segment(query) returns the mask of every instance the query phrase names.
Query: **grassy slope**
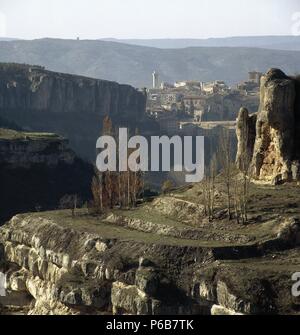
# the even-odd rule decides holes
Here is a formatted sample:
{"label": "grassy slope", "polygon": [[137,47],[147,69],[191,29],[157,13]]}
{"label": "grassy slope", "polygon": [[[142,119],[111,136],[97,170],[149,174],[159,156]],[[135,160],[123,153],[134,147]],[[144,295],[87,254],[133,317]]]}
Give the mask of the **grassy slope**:
{"label": "grassy slope", "polygon": [[60,136],[52,133],[43,133],[33,132],[35,133],[28,132],[18,131],[7,129],[0,128],[0,139],[7,140],[26,140],[24,139],[33,140],[51,140],[51,139],[56,140],[63,139]]}
{"label": "grassy slope", "polygon": [[[283,221],[285,217],[300,217],[300,200],[299,187],[293,184],[283,186],[269,187],[252,185],[251,190],[249,210],[249,216],[250,220],[248,225],[238,225],[234,220],[230,222],[225,218],[208,222],[207,219],[192,221],[184,223],[176,217],[168,217],[164,215],[151,204],[141,206],[134,210],[129,211],[123,210],[113,210],[114,215],[122,218],[126,217],[132,220],[139,220],[144,223],[149,223],[154,227],[147,232],[140,229],[130,227],[127,225],[119,225],[107,222],[104,217],[100,217],[89,215],[85,209],[78,210],[76,217],[72,218],[71,211],[57,211],[33,214],[49,218],[62,225],[67,227],[89,232],[99,234],[106,238],[113,238],[163,244],[211,247],[223,247],[237,245],[252,245],[259,242],[267,241],[276,237],[278,232],[278,227]],[[170,195],[173,199],[179,198],[197,203],[201,202],[201,188],[200,185],[190,189],[178,191]],[[156,233],[155,229],[163,226],[173,228],[180,232],[189,229],[200,237],[189,239],[184,235],[174,236],[167,233],[164,234]],[[224,208],[223,200],[218,200],[217,205],[219,210]]]}

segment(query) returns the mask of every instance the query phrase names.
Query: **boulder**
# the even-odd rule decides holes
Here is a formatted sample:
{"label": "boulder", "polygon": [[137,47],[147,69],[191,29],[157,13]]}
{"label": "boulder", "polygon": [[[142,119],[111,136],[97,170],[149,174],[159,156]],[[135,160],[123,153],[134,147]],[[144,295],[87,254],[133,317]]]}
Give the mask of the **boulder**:
{"label": "boulder", "polygon": [[148,295],[151,296],[155,296],[157,292],[159,284],[159,276],[156,270],[152,268],[139,268],[136,272],[136,285],[140,290],[144,292]]}
{"label": "boulder", "polygon": [[213,305],[211,311],[211,315],[218,316],[227,316],[244,315],[241,313],[236,313],[236,312],[226,308],[222,306],[217,305]]}
{"label": "boulder", "polygon": [[136,286],[132,285],[126,285],[120,282],[116,282],[112,284],[111,299],[114,314],[126,314],[143,315],[147,315],[151,314],[151,299],[143,292]]}
{"label": "boulder", "polygon": [[237,295],[236,295],[229,289],[227,284],[223,281],[219,281],[217,284],[217,298],[219,305],[229,310],[237,312],[235,313],[251,314],[251,311],[252,307],[250,303],[242,299]]}

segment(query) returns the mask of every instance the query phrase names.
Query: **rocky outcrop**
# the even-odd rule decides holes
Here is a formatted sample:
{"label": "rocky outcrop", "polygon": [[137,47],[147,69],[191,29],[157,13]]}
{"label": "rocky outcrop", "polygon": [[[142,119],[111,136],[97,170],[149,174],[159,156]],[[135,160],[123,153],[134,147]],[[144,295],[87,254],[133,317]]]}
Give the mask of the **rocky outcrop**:
{"label": "rocky outcrop", "polygon": [[253,155],[253,151],[255,142],[256,132],[256,128],[257,114],[251,114],[251,116],[246,108],[241,108],[238,115],[236,129],[238,141],[237,154],[237,162],[236,160],[237,165],[242,171],[245,166],[245,162],[247,165],[247,160],[249,161]]}
{"label": "rocky outcrop", "polygon": [[[261,78],[261,90],[260,107],[257,116],[256,125],[254,130],[254,124],[244,109],[241,109],[238,120],[238,127],[237,134],[239,142],[239,147],[237,159],[238,164],[241,159],[245,138],[245,134],[251,134],[247,146],[252,162],[251,167],[253,177],[258,180],[270,183],[276,183],[295,179],[299,179],[299,149],[297,146],[297,140],[298,136],[296,131],[299,127],[299,110],[297,102],[299,98],[300,92],[297,88],[298,84],[297,79],[286,76],[283,72],[277,69],[271,69]],[[252,134],[255,134],[255,140],[253,145]]]}
{"label": "rocky outcrop", "polygon": [[[179,261],[176,257],[172,258],[170,254],[184,254],[185,247],[175,247],[157,244],[150,244],[139,242],[125,241],[63,227],[55,222],[42,216],[18,215],[11,220],[9,224],[0,229],[0,244],[3,248],[2,261],[5,260],[8,286],[8,290],[15,291],[25,290],[35,300],[29,314],[100,314],[104,312],[119,314],[187,314],[192,313],[192,298],[187,297],[172,281],[176,279],[172,271],[182,271],[174,264]],[[195,255],[196,249],[190,248],[191,253],[184,257],[191,260]],[[184,268],[190,261],[182,259],[180,262]],[[18,268],[12,267],[15,263]],[[142,256],[147,254],[147,259]]]}
{"label": "rocky outcrop", "polygon": [[[199,246],[200,241],[192,246],[185,240],[171,238],[167,240],[158,234],[151,240],[151,234],[138,235],[136,231],[124,229],[80,213],[76,218],[71,218],[67,211],[50,212],[18,215],[12,218],[8,224],[0,228],[0,270],[6,273],[8,298],[11,294],[27,295],[26,301],[31,301],[25,310],[27,314],[121,314],[150,315],[243,314],[294,313],[295,302],[290,294],[291,284],[291,274],[296,271],[299,263],[299,249],[276,255],[278,261],[266,253],[264,258],[253,252],[254,247],[238,246],[227,247],[210,246],[208,240],[204,246]],[[277,231],[284,239],[298,236],[299,224],[292,219],[282,224],[282,229]],[[264,247],[257,244],[257,251],[262,251]],[[115,235],[121,228],[121,235]],[[123,236],[130,232],[130,238]]]}
{"label": "rocky outcrop", "polygon": [[73,149],[82,156],[94,159],[96,141],[101,131],[103,117],[108,114],[116,125],[121,125],[141,128],[140,123],[143,119],[145,108],[145,95],[128,85],[122,85],[112,82],[47,71],[42,67],[13,64],[0,64],[0,116],[19,125],[26,130],[53,132],[68,138]]}
{"label": "rocky outcrop", "polygon": [[164,215],[174,217],[184,222],[191,221],[191,218],[195,219],[195,217],[202,217],[204,210],[204,205],[196,205],[195,203],[184,200],[171,197],[161,197],[156,199],[155,199],[153,203],[153,207],[158,211]]}
{"label": "rocky outcrop", "polygon": [[69,147],[66,139],[58,135],[46,133],[29,133],[0,128],[0,200],[1,204],[0,221],[0,225],[5,220],[18,213],[37,210],[58,208],[59,204],[59,200],[66,194],[78,194],[81,198],[86,200],[90,198],[90,184],[93,174],[93,167],[89,164],[79,159]]}
{"label": "rocky outcrop", "polygon": [[75,154],[68,146],[68,140],[55,134],[31,133],[21,132],[0,128],[0,159],[1,165],[6,165],[13,169],[22,168],[29,168],[35,164],[41,164],[47,167],[54,167],[61,163],[68,164],[73,164],[75,159]]}

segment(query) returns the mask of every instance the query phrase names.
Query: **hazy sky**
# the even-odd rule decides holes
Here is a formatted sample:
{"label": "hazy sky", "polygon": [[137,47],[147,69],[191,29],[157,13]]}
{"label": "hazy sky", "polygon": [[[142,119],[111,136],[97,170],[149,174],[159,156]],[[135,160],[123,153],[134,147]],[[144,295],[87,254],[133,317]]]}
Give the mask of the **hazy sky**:
{"label": "hazy sky", "polygon": [[94,39],[106,37],[125,38],[198,38],[249,35],[290,35],[293,23],[292,16],[295,12],[300,12],[300,0],[146,0],[31,0],[0,0],[0,36],[24,38],[28,39],[45,37],[74,38],[78,37],[83,38]]}

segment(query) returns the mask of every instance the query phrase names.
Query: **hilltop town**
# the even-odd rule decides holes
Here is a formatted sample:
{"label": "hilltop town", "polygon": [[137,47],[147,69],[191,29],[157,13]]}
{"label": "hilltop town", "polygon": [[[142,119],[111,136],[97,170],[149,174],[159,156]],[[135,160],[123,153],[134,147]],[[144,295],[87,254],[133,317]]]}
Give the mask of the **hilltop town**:
{"label": "hilltop town", "polygon": [[249,72],[248,79],[240,83],[235,87],[231,87],[221,80],[216,80],[211,82],[191,81],[178,81],[174,83],[161,82],[158,74],[155,70],[152,75],[152,88],[147,89],[147,105],[146,109],[148,114],[159,123],[160,131],[170,134],[174,134],[188,126],[193,125],[205,128],[207,122],[216,122],[216,125],[228,124],[228,121],[235,121],[239,110],[243,105],[252,113],[257,111],[259,103],[259,89],[262,73],[255,71]]}

